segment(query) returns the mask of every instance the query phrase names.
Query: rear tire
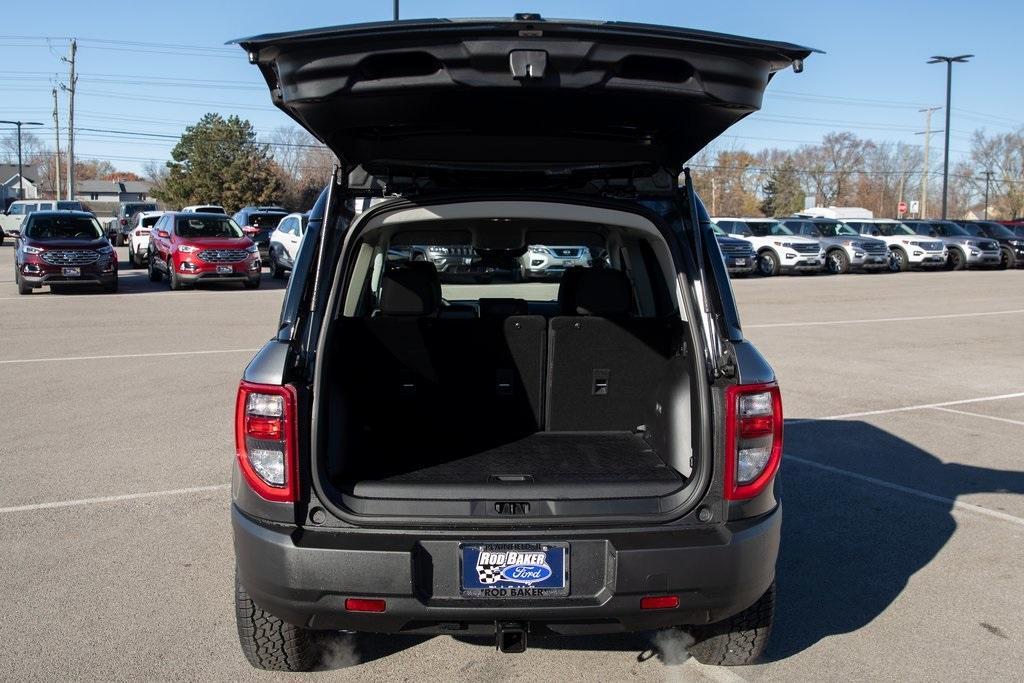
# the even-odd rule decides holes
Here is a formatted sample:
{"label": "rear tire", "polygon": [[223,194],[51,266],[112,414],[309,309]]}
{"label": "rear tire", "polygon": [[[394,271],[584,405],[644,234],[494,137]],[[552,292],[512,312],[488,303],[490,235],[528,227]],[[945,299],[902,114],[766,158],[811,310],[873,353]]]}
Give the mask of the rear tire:
{"label": "rear tire", "polygon": [[279,265],[275,251],[272,249],[268,255],[269,264],[268,265],[269,273],[272,279],[284,279],[284,273],[283,268]]}
{"label": "rear tire", "polygon": [[103,291],[106,293],[117,293],[119,286],[119,281],[117,276],[115,275],[111,283],[103,285]]}
{"label": "rear tire", "polygon": [[311,671],[319,659],[313,631],[290,624],[263,610],[254,603],[239,581],[236,572],[235,583],[235,612],[237,629],[242,652],[252,666],[259,669],[275,671]]}
{"label": "rear tire", "polygon": [[160,282],[162,278],[162,273],[155,268],[155,253],[150,252],[148,260],[148,274],[150,282]]}
{"label": "rear tire", "polygon": [[1002,270],[1015,267],[1015,258],[1013,252],[1008,248],[1003,248],[1001,251],[1001,260],[998,268]]}
{"label": "rear tire", "polygon": [[778,257],[774,252],[769,249],[760,253],[757,258],[757,271],[763,276],[774,276],[779,274],[781,267]]}
{"label": "rear tire", "polygon": [[243,284],[246,289],[259,289],[261,282],[260,278],[255,280],[246,280]]}
{"label": "rear tire", "polygon": [[690,654],[703,664],[710,665],[739,666],[752,664],[761,656],[768,642],[773,621],[776,587],[774,581],[763,596],[751,606],[734,616],[720,622],[688,629],[696,642],[689,648]]}

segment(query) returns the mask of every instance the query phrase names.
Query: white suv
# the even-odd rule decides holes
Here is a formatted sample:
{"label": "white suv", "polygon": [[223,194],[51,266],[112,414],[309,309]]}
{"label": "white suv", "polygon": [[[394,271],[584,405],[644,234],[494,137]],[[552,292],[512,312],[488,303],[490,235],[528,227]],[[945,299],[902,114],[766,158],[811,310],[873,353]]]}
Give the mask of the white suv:
{"label": "white suv", "polygon": [[721,217],[712,220],[731,237],[743,239],[751,243],[757,255],[757,272],[765,276],[777,275],[781,272],[820,272],[824,265],[824,253],[818,241],[796,235],[778,220],[771,218],[743,218]]}
{"label": "white suv", "polygon": [[143,211],[135,214],[132,218],[132,225],[126,236],[128,247],[128,260],[131,268],[142,268],[148,258],[148,249],[151,237],[151,232],[157,221],[166,212],[160,211]]}
{"label": "white suv", "polygon": [[941,240],[924,237],[902,222],[892,219],[861,219],[859,220],[848,220],[844,223],[863,235],[872,237],[885,242],[890,250],[890,268],[895,271],[905,271],[911,268],[943,268],[947,261],[947,249]]}
{"label": "white suv", "polygon": [[271,277],[278,279],[283,278],[286,270],[291,271],[304,235],[307,223],[307,215],[302,213],[292,213],[281,219],[269,238],[267,261]]}

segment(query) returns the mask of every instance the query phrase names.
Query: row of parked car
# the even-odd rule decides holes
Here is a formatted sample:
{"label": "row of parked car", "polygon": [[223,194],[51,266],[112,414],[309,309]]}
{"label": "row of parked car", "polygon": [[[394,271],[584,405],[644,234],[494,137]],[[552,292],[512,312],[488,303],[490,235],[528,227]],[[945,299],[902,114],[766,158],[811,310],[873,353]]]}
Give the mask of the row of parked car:
{"label": "row of parked car", "polygon": [[722,253],[730,272],[736,275],[755,273],[766,276],[797,272],[823,272],[837,274],[858,270],[870,272],[900,272],[912,269],[1024,268],[1024,222],[925,220],[865,219],[837,219],[819,216],[798,214],[782,218],[720,217],[712,219]]}

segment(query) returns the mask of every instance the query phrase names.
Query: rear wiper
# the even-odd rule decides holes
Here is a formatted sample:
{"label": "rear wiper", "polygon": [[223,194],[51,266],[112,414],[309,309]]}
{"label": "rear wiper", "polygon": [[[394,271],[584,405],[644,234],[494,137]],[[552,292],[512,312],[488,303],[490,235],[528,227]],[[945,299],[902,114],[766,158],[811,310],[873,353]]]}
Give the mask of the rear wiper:
{"label": "rear wiper", "polygon": [[699,219],[696,203],[696,197],[689,168],[683,168],[689,220],[693,235],[693,243],[697,273],[694,286],[701,305],[700,314],[707,353],[707,362],[712,377],[720,377],[723,373],[723,352],[721,340],[721,333],[713,312],[706,284],[707,280],[705,261],[703,227]]}

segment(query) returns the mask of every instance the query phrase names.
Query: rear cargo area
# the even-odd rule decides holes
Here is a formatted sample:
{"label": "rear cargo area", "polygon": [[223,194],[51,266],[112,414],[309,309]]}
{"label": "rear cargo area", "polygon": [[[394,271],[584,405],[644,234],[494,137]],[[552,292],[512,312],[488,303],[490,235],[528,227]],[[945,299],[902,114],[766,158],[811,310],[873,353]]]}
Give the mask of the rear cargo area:
{"label": "rear cargo area", "polygon": [[[336,317],[325,356],[323,413],[326,432],[321,468],[342,505],[386,514],[388,500],[404,515],[418,514],[414,501],[423,501],[422,514],[436,516],[448,509],[491,514],[521,502],[595,501],[590,509],[614,511],[618,500],[633,512],[664,512],[680,504],[664,501],[684,489],[692,472],[692,358],[685,352],[689,329],[672,305],[664,273],[651,247],[629,233],[617,236],[617,253],[568,268],[550,285],[512,281],[497,285],[443,285],[433,262],[405,258],[367,263],[366,283],[348,294],[351,314]],[[533,220],[522,227],[525,243],[588,244],[606,244],[610,233],[532,234]],[[435,231],[414,235],[408,243],[433,245],[435,251],[471,238]],[[378,253],[399,238],[392,234]],[[515,221],[503,223],[503,229],[516,230]],[[443,501],[473,504],[445,507]]]}

